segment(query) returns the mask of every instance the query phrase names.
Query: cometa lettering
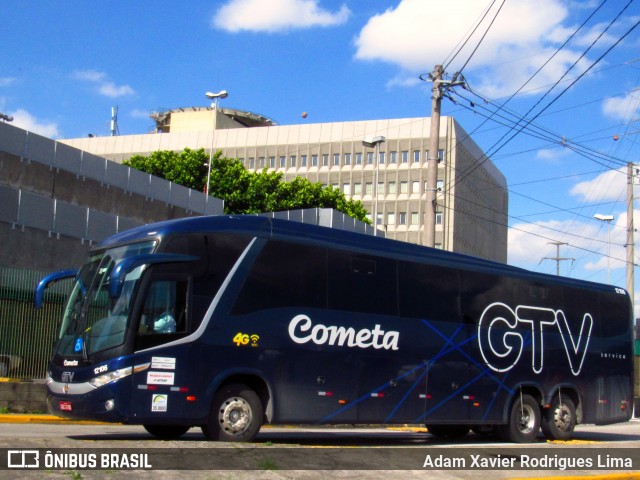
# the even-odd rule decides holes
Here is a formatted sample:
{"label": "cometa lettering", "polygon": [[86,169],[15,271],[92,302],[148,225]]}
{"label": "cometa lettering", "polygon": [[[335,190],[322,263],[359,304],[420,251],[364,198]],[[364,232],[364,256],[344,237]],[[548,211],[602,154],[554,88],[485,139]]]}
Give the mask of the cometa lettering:
{"label": "cometa lettering", "polygon": [[347,328],[343,326],[326,326],[320,323],[315,325],[308,316],[301,314],[296,316],[290,321],[288,330],[290,337],[295,343],[302,344],[312,342],[318,345],[326,345],[346,347],[368,348],[392,350],[398,350],[399,332],[395,331],[391,331],[385,332],[380,325],[376,324],[373,329],[362,329],[358,331],[351,327]]}

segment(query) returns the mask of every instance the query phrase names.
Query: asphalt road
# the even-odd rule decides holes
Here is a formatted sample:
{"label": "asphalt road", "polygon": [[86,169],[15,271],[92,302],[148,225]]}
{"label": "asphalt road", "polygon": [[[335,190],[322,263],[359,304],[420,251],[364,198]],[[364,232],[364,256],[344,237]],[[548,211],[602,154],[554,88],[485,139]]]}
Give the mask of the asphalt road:
{"label": "asphalt road", "polygon": [[[576,476],[610,480],[640,478],[640,421],[601,427],[579,426],[572,442],[547,442],[540,436],[538,443],[515,445],[472,434],[456,442],[440,441],[422,429],[399,428],[370,428],[264,427],[256,442],[248,444],[206,442],[199,429],[194,428],[180,439],[165,441],[154,439],[140,426],[93,424],[40,424],[0,423],[0,478],[23,478],[98,479],[133,478],[245,479],[352,478],[361,479],[392,478],[449,479],[557,477]],[[40,469],[20,468],[33,462],[36,451]],[[8,463],[19,468],[7,469]],[[82,469],[83,463],[93,468]],[[137,465],[144,468],[127,469]],[[579,468],[570,468],[577,462]],[[526,463],[529,469],[520,469]]]}

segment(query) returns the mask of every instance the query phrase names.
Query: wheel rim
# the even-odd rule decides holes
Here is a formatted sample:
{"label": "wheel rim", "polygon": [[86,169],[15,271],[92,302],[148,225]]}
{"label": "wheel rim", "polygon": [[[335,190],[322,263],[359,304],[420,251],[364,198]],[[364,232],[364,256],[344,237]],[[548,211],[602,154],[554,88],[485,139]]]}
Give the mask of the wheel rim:
{"label": "wheel rim", "polygon": [[558,406],[554,412],[554,423],[556,427],[559,431],[569,431],[573,420],[572,418],[572,414],[569,408],[563,403]]}
{"label": "wheel rim", "polygon": [[521,405],[520,412],[520,416],[517,423],[517,427],[520,432],[524,434],[527,434],[532,432],[535,426],[536,421],[535,412],[533,408],[529,405]]}
{"label": "wheel rim", "polygon": [[234,397],[227,400],[222,404],[218,415],[218,419],[222,430],[231,435],[240,435],[246,431],[247,431],[251,424],[252,418],[252,411],[248,401],[238,397]]}

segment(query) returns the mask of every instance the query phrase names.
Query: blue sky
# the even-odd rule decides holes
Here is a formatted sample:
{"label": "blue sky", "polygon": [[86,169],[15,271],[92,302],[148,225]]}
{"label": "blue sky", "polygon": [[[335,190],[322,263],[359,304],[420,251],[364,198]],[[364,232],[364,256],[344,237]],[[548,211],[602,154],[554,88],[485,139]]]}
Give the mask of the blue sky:
{"label": "blue sky", "polygon": [[[0,48],[0,112],[13,116],[15,125],[58,139],[108,134],[111,107],[118,106],[120,134],[146,133],[154,123],[147,116],[154,109],[209,105],[203,92],[225,89],[230,93],[221,106],[254,111],[284,124],[430,116],[430,84],[418,78],[441,62],[449,75],[461,70],[471,90],[456,89],[442,104],[443,115],[453,115],[505,175],[510,187],[509,263],[554,274],[557,262],[541,259],[557,256],[552,242],[566,242],[559,255],[576,260],[561,262],[562,275],[612,283],[624,287],[626,230],[625,175],[618,170],[627,162],[637,161],[640,108],[640,26],[640,2],[589,0],[235,0],[216,1],[90,2],[71,0],[21,2],[8,0],[0,4],[3,32]],[[503,147],[501,137],[510,138],[513,117],[526,115],[539,117]],[[609,263],[607,225],[592,218],[594,214],[613,215]],[[486,119],[516,91],[502,111]]]}

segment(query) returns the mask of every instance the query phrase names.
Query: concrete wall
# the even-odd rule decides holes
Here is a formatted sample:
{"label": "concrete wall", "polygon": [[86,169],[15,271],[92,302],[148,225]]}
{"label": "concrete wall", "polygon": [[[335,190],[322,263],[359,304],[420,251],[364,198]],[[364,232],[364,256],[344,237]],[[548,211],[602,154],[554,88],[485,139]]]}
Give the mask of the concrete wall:
{"label": "concrete wall", "polygon": [[91,245],[114,233],[147,223],[188,216],[223,213],[223,201],[158,178],[4,123],[0,123],[0,241],[3,247],[0,251],[0,266],[47,270],[79,266],[84,260]]}
{"label": "concrete wall", "polygon": [[48,411],[46,403],[46,387],[44,383],[34,383],[0,382],[0,408],[5,408],[14,413],[44,413]]}

